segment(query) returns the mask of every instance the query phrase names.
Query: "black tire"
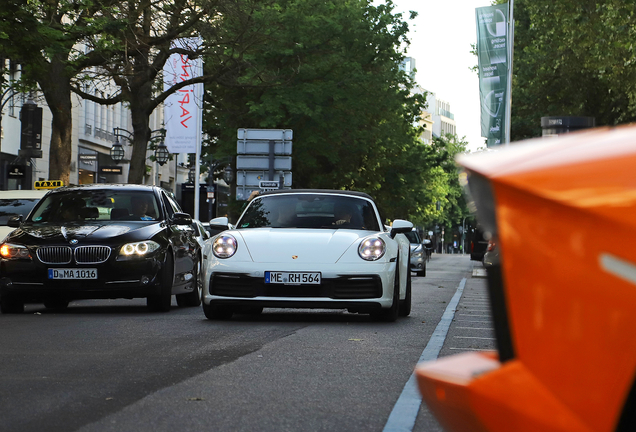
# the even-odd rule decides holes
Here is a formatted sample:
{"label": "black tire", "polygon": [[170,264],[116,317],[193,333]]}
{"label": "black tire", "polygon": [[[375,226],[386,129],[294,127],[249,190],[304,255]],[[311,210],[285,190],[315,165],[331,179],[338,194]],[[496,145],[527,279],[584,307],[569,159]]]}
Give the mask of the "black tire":
{"label": "black tire", "polygon": [[57,300],[53,300],[45,301],[44,304],[45,308],[55,310],[63,310],[67,308],[69,304],[69,301],[62,300],[56,299]]}
{"label": "black tire", "polygon": [[0,312],[3,314],[20,314],[24,312],[24,302],[16,298],[8,296],[2,296],[0,299]]}
{"label": "black tire", "polygon": [[412,276],[410,270],[408,273],[406,287],[406,294],[404,300],[400,300],[399,307],[399,317],[405,317],[410,315],[412,302]]}
{"label": "black tire", "polygon": [[251,306],[249,307],[244,307],[246,308],[242,309],[242,313],[249,315],[258,315],[262,314],[263,310],[263,307],[255,306]]}
{"label": "black tire", "polygon": [[392,306],[388,309],[382,309],[381,311],[372,313],[372,318],[377,321],[390,322],[395,322],[398,317],[400,300],[399,299],[399,270],[400,266],[399,257],[398,258],[396,268],[396,272],[394,282],[393,297]]}
{"label": "black tire", "polygon": [[172,289],[174,282],[174,261],[171,252],[167,252],[166,260],[162,268],[160,278],[160,286],[159,293],[147,297],[147,305],[150,310],[154,312],[165,312],[170,311],[172,295]]}
{"label": "black tire", "polygon": [[201,274],[201,260],[198,258],[193,270],[194,288],[192,292],[181,294],[175,296],[177,301],[178,306],[183,307],[195,307],[201,305],[202,287]]}
{"label": "black tire", "polygon": [[417,272],[417,276],[424,277],[426,276],[426,262],[425,260],[423,264],[423,268],[422,270]]}
{"label": "black tire", "polygon": [[227,306],[213,305],[207,305],[203,301],[202,306],[205,315],[207,319],[212,320],[227,320],[231,319],[234,312],[234,310]]}

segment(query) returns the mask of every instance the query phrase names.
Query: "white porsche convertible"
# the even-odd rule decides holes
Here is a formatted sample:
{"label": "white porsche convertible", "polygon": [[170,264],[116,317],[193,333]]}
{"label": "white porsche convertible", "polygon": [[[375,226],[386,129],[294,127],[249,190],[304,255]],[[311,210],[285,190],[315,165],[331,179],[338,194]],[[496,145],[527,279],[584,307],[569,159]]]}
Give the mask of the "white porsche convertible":
{"label": "white porsche convertible", "polygon": [[371,314],[376,320],[395,321],[398,316],[409,316],[411,308],[411,274],[409,270],[410,252],[409,241],[403,234],[412,230],[412,223],[402,220],[395,220],[390,230],[385,229],[377,207],[369,195],[359,192],[328,190],[278,190],[264,193],[252,200],[233,227],[225,217],[210,220],[210,227],[224,230],[208,241],[204,253],[204,284],[202,298],[203,309],[207,319],[230,319],[234,313],[261,313],[264,308],[309,308],[346,309],[350,312]]}

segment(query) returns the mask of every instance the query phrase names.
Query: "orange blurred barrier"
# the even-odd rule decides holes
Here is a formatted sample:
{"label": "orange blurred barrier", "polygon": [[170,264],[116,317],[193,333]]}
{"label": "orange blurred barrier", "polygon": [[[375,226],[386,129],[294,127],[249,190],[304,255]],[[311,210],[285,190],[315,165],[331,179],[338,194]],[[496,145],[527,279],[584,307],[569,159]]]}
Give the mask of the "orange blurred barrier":
{"label": "orange blurred barrier", "polygon": [[636,339],[632,336],[636,323],[636,125],[613,128],[602,128],[546,139],[531,140],[495,151],[458,157],[468,192],[476,206],[479,222],[489,237],[496,237],[500,263],[488,268],[489,294],[497,341],[498,353],[465,353],[418,365],[416,373],[423,399],[447,431],[615,431],[619,432],[636,431]]}

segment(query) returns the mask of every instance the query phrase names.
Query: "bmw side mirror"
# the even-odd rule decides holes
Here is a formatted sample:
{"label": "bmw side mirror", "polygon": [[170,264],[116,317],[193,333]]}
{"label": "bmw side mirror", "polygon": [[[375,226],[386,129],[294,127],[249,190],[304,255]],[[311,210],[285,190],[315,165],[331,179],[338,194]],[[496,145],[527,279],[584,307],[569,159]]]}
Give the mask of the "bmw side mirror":
{"label": "bmw side mirror", "polygon": [[7,222],[7,226],[14,228],[19,228],[23,221],[23,216],[21,215],[17,215],[9,218]]}
{"label": "bmw side mirror", "polygon": [[405,234],[411,231],[413,227],[412,223],[405,220],[397,219],[393,222],[392,228],[391,226],[390,237],[394,239],[396,235],[400,233]]}
{"label": "bmw side mirror", "polygon": [[191,225],[192,223],[192,219],[190,215],[186,213],[182,213],[178,212],[173,215],[173,216],[171,220],[172,223],[178,225]]}

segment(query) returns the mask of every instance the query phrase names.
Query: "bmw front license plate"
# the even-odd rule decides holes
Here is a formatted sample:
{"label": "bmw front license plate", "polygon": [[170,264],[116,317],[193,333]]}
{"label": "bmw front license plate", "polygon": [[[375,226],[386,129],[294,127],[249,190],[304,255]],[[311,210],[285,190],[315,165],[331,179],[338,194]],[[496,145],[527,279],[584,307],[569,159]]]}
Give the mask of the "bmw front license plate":
{"label": "bmw front license plate", "polygon": [[311,284],[321,284],[321,272],[265,272],[265,284],[290,284],[294,285]]}
{"label": "bmw front license plate", "polygon": [[48,268],[48,278],[51,279],[81,280],[84,279],[97,279],[97,269],[95,268],[72,269],[68,268],[58,268],[60,269]]}

